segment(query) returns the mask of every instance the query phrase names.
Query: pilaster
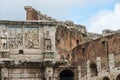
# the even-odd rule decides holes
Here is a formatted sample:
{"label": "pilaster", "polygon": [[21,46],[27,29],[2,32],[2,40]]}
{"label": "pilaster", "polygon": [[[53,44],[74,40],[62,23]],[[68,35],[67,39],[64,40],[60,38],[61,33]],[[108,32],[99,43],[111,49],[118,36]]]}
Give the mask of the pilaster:
{"label": "pilaster", "polygon": [[88,60],[87,63],[87,79],[90,78],[91,74],[90,67],[90,60]]}
{"label": "pilaster", "polygon": [[8,70],[6,67],[3,67],[2,69],[1,67],[1,71],[2,75],[1,73],[2,80],[5,80],[9,79],[9,75]]}
{"label": "pilaster", "polygon": [[109,68],[111,74],[112,72],[113,74],[115,65],[114,60],[114,54],[109,54]]}
{"label": "pilaster", "polygon": [[96,59],[97,66],[98,76],[101,75],[101,59],[102,58],[98,57]]}

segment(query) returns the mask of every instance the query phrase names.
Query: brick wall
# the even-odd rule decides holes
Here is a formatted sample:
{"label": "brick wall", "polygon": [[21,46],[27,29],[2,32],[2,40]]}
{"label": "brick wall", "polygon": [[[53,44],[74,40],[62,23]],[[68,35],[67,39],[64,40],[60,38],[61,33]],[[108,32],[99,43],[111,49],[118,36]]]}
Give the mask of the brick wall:
{"label": "brick wall", "polygon": [[36,10],[29,6],[25,6],[26,14],[26,20],[38,20],[38,14]]}
{"label": "brick wall", "polygon": [[[97,39],[84,44],[80,45],[73,49],[73,53],[72,54],[73,58],[73,62],[77,65],[84,65],[87,59],[88,60],[92,60],[90,61],[94,63],[95,62],[97,61],[95,61],[97,56],[98,58],[99,56],[103,58],[103,62],[105,62],[105,64],[103,65],[106,65],[108,62],[107,60],[106,62],[108,55],[108,54],[112,54],[112,52],[115,56],[119,55],[120,53],[120,33],[112,35],[111,35]],[[118,57],[114,58],[116,59]],[[120,66],[119,64],[118,66]],[[106,67],[106,66],[103,66],[105,67]]]}

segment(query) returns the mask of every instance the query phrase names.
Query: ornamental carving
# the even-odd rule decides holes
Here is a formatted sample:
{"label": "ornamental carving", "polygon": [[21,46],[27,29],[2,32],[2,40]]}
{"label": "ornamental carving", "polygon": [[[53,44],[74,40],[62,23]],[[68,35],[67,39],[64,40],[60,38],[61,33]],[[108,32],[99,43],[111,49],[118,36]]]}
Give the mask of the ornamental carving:
{"label": "ornamental carving", "polygon": [[34,49],[38,49],[39,40],[38,36],[38,32],[37,28],[29,28],[28,30],[28,27],[25,31],[25,48],[32,49],[30,48]]}
{"label": "ornamental carving", "polygon": [[[4,25],[1,29],[0,27],[0,48],[1,50],[16,49],[26,48],[27,49],[38,49],[39,45],[39,38],[38,34],[39,36],[38,32],[38,28],[34,28],[28,27],[23,28],[21,25],[11,25],[4,27]],[[23,44],[24,42],[24,46]]]}
{"label": "ornamental carving", "polygon": [[8,33],[6,29],[4,27],[1,32],[1,36],[0,34],[1,40],[1,49],[7,49],[8,47],[8,43],[7,45],[8,41]]}
{"label": "ornamental carving", "polygon": [[21,48],[23,45],[23,35],[21,29],[22,28],[9,28],[8,32],[9,30],[9,49],[14,49]]}

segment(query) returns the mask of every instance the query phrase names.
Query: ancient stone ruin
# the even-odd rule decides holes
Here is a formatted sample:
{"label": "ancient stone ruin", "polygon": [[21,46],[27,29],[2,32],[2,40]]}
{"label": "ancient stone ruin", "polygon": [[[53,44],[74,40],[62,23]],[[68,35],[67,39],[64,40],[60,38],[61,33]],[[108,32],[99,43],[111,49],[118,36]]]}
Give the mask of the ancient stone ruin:
{"label": "ancient stone ruin", "polygon": [[86,27],[83,25],[76,24],[73,22],[68,20],[66,21],[60,21],[41,13],[41,12],[35,9],[30,6],[25,6],[26,14],[26,21],[16,21],[0,20],[0,74],[0,80],[120,80],[120,32],[118,29],[117,31],[105,30],[104,29],[103,34],[92,33],[87,31]]}

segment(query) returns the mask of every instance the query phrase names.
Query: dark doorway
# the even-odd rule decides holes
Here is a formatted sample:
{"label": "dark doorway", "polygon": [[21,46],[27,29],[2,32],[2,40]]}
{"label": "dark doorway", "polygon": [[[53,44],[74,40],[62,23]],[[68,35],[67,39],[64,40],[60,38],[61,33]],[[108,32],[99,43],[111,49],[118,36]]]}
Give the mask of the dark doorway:
{"label": "dark doorway", "polygon": [[116,80],[120,80],[120,75],[118,75],[116,79]]}
{"label": "dark doorway", "polygon": [[93,77],[98,75],[97,66],[95,63],[92,63],[90,64],[91,74],[92,72],[91,76]]}
{"label": "dark doorway", "polygon": [[74,80],[74,73],[70,70],[63,70],[60,74],[60,80]]}
{"label": "dark doorway", "polygon": [[103,80],[110,80],[108,77],[104,77]]}

